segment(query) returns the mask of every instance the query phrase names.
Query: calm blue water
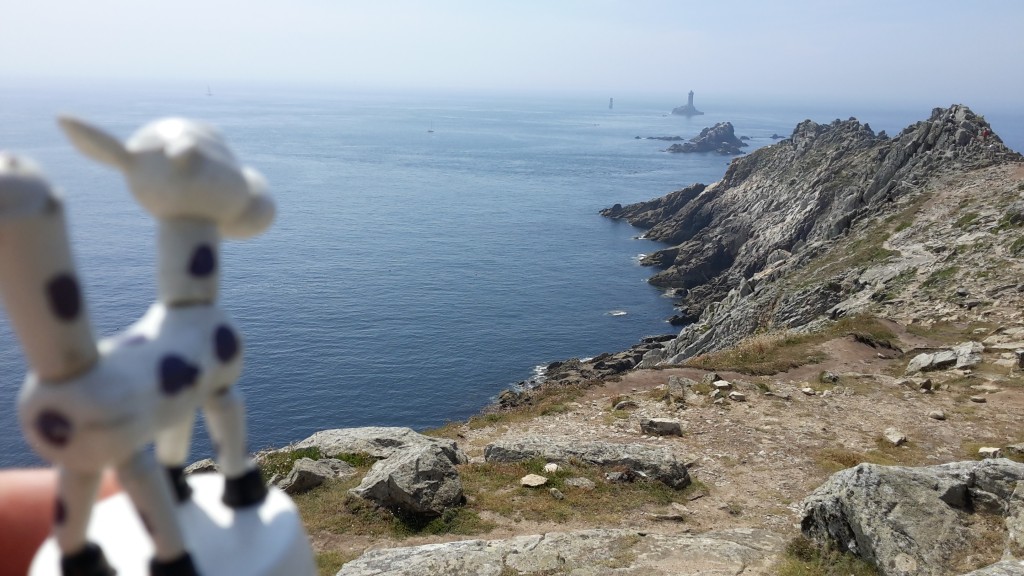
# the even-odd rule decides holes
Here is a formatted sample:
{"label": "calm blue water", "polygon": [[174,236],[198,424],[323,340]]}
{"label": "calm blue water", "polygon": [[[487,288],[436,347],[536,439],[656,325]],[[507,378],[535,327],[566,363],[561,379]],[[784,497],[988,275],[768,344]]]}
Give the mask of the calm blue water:
{"label": "calm blue water", "polygon": [[[644,335],[668,333],[672,302],[644,282],[650,271],[637,265],[637,255],[659,247],[635,237],[640,231],[596,215],[600,208],[654,198],[694,182],[710,183],[722,177],[728,159],[718,156],[664,154],[665,142],[634,140],[634,135],[694,135],[706,126],[727,119],[758,148],[775,132],[786,135],[804,117],[823,122],[853,115],[893,134],[931,109],[884,113],[829,109],[767,110],[739,103],[691,120],[665,114],[681,102],[616,100],[615,110],[607,110],[607,96],[584,100],[355,94],[285,90],[218,89],[208,98],[204,87],[132,89],[34,85],[0,89],[0,147],[33,156],[66,195],[74,247],[98,335],[111,335],[136,319],[154,298],[154,224],[130,198],[119,175],[78,155],[55,128],[54,114],[71,111],[124,137],[152,118],[179,114],[218,125],[242,160],[265,174],[279,206],[279,217],[267,235],[225,246],[222,301],[242,327],[247,340],[246,366],[240,385],[247,398],[252,449],[289,443],[322,428],[373,425],[435,426],[474,414],[505,387],[531,376],[535,367],[556,360],[625,349]],[[16,428],[15,397],[26,367],[6,322],[0,322],[0,466],[37,464]],[[990,115],[997,133],[1019,150],[1024,129],[1019,117],[1007,117],[1008,132]],[[194,458],[209,455],[209,445],[200,427],[194,441]]]}

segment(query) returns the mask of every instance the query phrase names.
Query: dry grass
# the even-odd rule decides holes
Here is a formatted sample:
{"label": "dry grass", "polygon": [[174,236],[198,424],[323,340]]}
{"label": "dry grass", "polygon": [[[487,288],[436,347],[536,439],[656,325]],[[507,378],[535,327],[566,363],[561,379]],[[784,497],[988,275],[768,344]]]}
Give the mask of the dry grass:
{"label": "dry grass", "polygon": [[[695,482],[682,491],[675,490],[659,482],[639,480],[629,483],[608,483],[604,477],[604,470],[580,463],[559,466],[559,470],[553,474],[542,471],[546,461],[538,459],[519,463],[484,463],[463,465],[460,469],[469,509],[481,512],[488,511],[514,521],[528,521],[559,523],[579,521],[594,525],[615,524],[629,513],[647,508],[661,508],[673,502],[685,502],[691,494],[708,490],[704,485]],[[519,479],[530,473],[541,474],[549,479],[547,484],[538,488],[527,488],[519,485]],[[590,490],[569,486],[564,481],[574,477],[588,478],[596,486]],[[559,500],[549,492],[553,487],[565,497]]]}
{"label": "dry grass", "polygon": [[1007,533],[1003,517],[996,514],[976,513],[969,516],[967,520],[969,528],[966,532],[967,540],[950,562],[953,573],[962,574],[976,570],[999,561],[1007,542]]}
{"label": "dry grass", "polygon": [[840,319],[824,330],[813,333],[801,333],[786,331],[759,334],[743,339],[732,348],[697,356],[686,361],[684,366],[710,370],[732,371],[752,375],[772,375],[805,365],[819,363],[826,359],[825,354],[818,349],[818,345],[838,336],[851,336],[862,343],[875,347],[897,347],[897,339],[894,333],[883,323],[872,315],[858,315]]}
{"label": "dry grass", "polygon": [[683,366],[712,370],[733,371],[753,375],[771,375],[807,364],[820,362],[825,359],[822,353],[807,346],[814,343],[815,338],[810,335],[787,332],[775,332],[748,337],[729,349],[697,356],[686,361]]}
{"label": "dry grass", "polygon": [[424,435],[457,439],[461,429],[464,425],[474,430],[502,425],[512,425],[529,421],[537,417],[563,413],[570,410],[570,403],[582,396],[588,388],[604,383],[597,381],[580,384],[560,385],[556,382],[548,382],[538,390],[533,391],[524,404],[505,410],[487,413],[472,417],[466,422],[450,422],[440,427],[424,431]]}
{"label": "dry grass", "polygon": [[829,447],[818,450],[815,456],[815,462],[818,467],[829,474],[864,463],[892,466],[894,465],[909,466],[921,465],[927,462],[925,450],[913,442],[908,442],[900,446],[895,446],[883,438],[878,438],[875,447],[865,451],[860,451],[840,446]]}
{"label": "dry grass", "polygon": [[830,548],[820,546],[801,535],[788,543],[783,556],[773,568],[773,574],[780,576],[878,576],[879,572],[868,563],[849,553],[842,553]]}
{"label": "dry grass", "polygon": [[[528,462],[467,464],[459,467],[467,502],[465,506],[447,510],[441,517],[429,519],[401,516],[347,493],[369,469],[365,466],[352,478],[331,482],[294,498],[307,530],[315,540],[347,535],[402,539],[414,536],[447,534],[470,535],[487,534],[496,524],[481,517],[486,514],[494,514],[510,520],[554,523],[581,522],[594,525],[615,524],[632,512],[645,509],[660,510],[673,502],[685,502],[694,494],[706,494],[707,487],[696,481],[684,490],[675,490],[659,482],[639,480],[629,483],[608,483],[604,477],[604,470],[581,463],[562,465],[556,473],[543,473],[544,460],[533,460]],[[335,573],[347,558],[335,551],[318,553],[317,560],[322,573]],[[530,473],[542,474],[549,478],[548,484],[538,489],[519,486],[519,479]],[[595,487],[589,490],[570,486],[564,481],[575,476],[592,480]],[[556,488],[564,498],[558,499],[550,492]]]}

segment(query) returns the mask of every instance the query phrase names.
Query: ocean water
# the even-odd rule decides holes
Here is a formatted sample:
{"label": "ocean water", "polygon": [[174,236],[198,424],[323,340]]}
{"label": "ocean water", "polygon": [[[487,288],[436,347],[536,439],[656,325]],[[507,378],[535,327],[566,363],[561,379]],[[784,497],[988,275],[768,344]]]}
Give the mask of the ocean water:
{"label": "ocean water", "polygon": [[[600,208],[654,198],[695,182],[711,183],[723,175],[729,158],[715,155],[673,155],[662,152],[667,143],[633,137],[674,134],[688,138],[716,122],[729,120],[754,148],[772,143],[772,133],[787,135],[804,117],[823,122],[853,115],[893,134],[931,110],[863,111],[821,106],[766,109],[759,103],[730,103],[690,120],[666,114],[682,101],[616,98],[615,109],[607,109],[607,97],[565,98],[350,93],[324,90],[219,88],[209,97],[204,87],[90,87],[34,84],[6,85],[0,91],[0,147],[34,157],[66,197],[73,244],[95,330],[100,337],[118,332],[140,316],[155,296],[154,223],[129,197],[120,174],[82,158],[60,134],[53,119],[57,113],[75,113],[124,138],[148,120],[175,114],[206,121],[220,128],[240,159],[266,175],[280,212],[271,230],[256,239],[225,244],[221,303],[240,324],[246,343],[245,369],[239,385],[246,398],[251,449],[280,446],[323,428],[395,424],[421,429],[472,416],[504,389],[533,375],[536,367],[557,360],[625,349],[647,335],[671,333],[672,301],[644,282],[651,271],[638,265],[638,256],[660,247],[637,237],[642,231],[598,216]],[[0,322],[0,466],[39,464],[22,439],[16,421],[16,395],[26,368],[18,345],[5,320]],[[1009,113],[992,121],[998,134],[1019,151],[1024,143],[1024,122]],[[210,455],[209,444],[200,422],[193,443],[193,459]]]}

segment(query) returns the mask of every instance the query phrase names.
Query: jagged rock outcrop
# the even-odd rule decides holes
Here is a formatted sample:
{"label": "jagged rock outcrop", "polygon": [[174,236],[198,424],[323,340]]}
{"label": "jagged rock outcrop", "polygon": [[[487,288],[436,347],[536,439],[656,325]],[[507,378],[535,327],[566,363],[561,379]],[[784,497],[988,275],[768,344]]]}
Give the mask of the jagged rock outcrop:
{"label": "jagged rock outcrop", "polygon": [[[644,237],[671,245],[646,257],[643,263],[661,268],[649,281],[683,296],[680,317],[693,322],[662,349],[648,354],[639,367],[676,363],[700,353],[726,348],[755,331],[801,327],[861,310],[884,296],[886,285],[938,262],[942,239],[931,248],[916,241],[905,241],[908,257],[895,263],[888,257],[901,254],[900,247],[887,245],[893,238],[871,236],[874,225],[907,210],[940,177],[1024,160],[1020,155],[1006,148],[987,122],[963,105],[935,109],[928,120],[911,125],[892,139],[853,119],[822,125],[809,120],[800,123],[789,138],[732,161],[723,179],[709,186],[697,184],[652,201],[606,209],[601,214],[647,228]],[[834,252],[840,245],[847,252],[855,248],[862,261]],[[1017,226],[1007,220],[998,226]]]}
{"label": "jagged rock outcrop", "polygon": [[754,576],[770,574],[770,565],[784,545],[784,539],[777,534],[764,530],[744,529],[720,530],[697,535],[667,535],[626,530],[598,529],[524,536],[503,540],[471,540],[411,547],[369,550],[360,557],[345,564],[336,576],[366,576],[386,574],[393,576],[419,576],[427,574],[454,576],[499,576],[507,574],[573,574],[582,576],[615,575],[684,576],[741,574]]}
{"label": "jagged rock outcrop", "polygon": [[697,136],[684,143],[672,144],[666,151],[672,153],[683,153],[714,152],[722,154],[738,154],[742,152],[742,148],[749,145],[735,136],[733,125],[729,122],[723,122],[703,129]]}
{"label": "jagged rock outcrop", "polygon": [[501,440],[486,446],[484,453],[486,462],[519,462],[539,458],[555,462],[570,462],[578,460],[601,467],[623,469],[638,477],[659,481],[675,489],[685,488],[691,481],[684,462],[680,462],[668,448],[638,444],[620,444],[605,442],[584,442],[529,436],[513,440]]}
{"label": "jagged rock outcrop", "polygon": [[[835,474],[804,501],[801,528],[807,536],[853,553],[876,566],[885,576],[942,575],[951,573],[951,568],[969,555],[985,555],[998,560],[1005,550],[1016,550],[1018,535],[1007,529],[1020,516],[1019,486],[1024,485],[1024,465],[1003,458],[916,468],[862,464]],[[997,549],[978,549],[979,540],[975,525],[982,521],[979,516],[999,519],[992,527],[1002,534]],[[993,546],[992,538],[983,538],[984,546]]]}
{"label": "jagged rock outcrop", "polygon": [[349,491],[352,495],[372,501],[380,506],[403,514],[427,517],[440,516],[446,509],[456,507],[464,503],[463,489],[460,477],[451,459],[440,446],[432,445],[402,451],[374,464],[359,486]]}

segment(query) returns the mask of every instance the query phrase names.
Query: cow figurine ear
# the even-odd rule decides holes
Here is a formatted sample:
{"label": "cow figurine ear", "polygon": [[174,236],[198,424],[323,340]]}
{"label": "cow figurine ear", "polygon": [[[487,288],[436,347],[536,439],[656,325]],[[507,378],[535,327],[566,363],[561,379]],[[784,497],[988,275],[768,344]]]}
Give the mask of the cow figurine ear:
{"label": "cow figurine ear", "polygon": [[183,173],[191,172],[202,160],[202,156],[197,142],[191,138],[181,138],[170,143],[165,146],[165,153],[179,171]]}
{"label": "cow figurine ear", "polygon": [[125,168],[131,163],[131,154],[120,140],[97,127],[70,116],[61,116],[58,120],[61,127],[75,147],[85,155],[100,162],[119,168]]}

